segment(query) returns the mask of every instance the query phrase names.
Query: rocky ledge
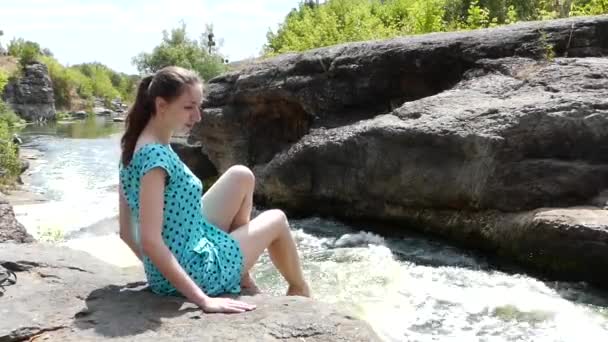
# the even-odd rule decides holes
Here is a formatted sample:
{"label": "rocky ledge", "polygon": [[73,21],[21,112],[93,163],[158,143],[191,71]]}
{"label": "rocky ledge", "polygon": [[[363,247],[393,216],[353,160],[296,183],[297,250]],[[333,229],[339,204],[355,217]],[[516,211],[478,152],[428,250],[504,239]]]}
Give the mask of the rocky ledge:
{"label": "rocky ledge", "polygon": [[5,242],[15,242],[20,243],[29,242],[33,242],[33,237],[27,232],[25,228],[16,218],[12,207],[7,198],[2,194],[0,194],[0,243]]}
{"label": "rocky ledge", "polygon": [[205,314],[181,298],[156,296],[145,288],[143,271],[139,268],[118,268],[104,263],[84,253],[65,248],[35,243],[31,244],[0,243],[0,281],[10,271],[15,272],[17,279],[16,284],[0,287],[0,342],[35,340],[58,341],[152,341],[339,341],[380,341],[370,327],[335,307],[312,300],[298,297],[278,297],[264,296],[244,297],[240,298],[258,305],[253,312],[235,315]]}
{"label": "rocky ledge", "polygon": [[608,288],[608,222],[605,191],[608,185],[608,15],[541,22],[522,23],[486,30],[433,34],[340,45],[262,60],[209,81],[203,123],[192,132],[189,142],[202,145],[202,151],[219,173],[235,163],[251,166],[257,175],[256,202],[306,214],[329,215],[349,220],[371,220],[394,223],[400,230],[417,229],[512,259],[552,277],[589,281]]}

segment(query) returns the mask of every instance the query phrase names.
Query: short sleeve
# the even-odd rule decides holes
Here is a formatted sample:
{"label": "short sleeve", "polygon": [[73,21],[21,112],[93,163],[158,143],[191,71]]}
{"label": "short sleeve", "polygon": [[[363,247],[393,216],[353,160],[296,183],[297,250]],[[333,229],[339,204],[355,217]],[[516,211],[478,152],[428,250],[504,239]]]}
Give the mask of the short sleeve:
{"label": "short sleeve", "polygon": [[174,163],[172,157],[162,145],[151,145],[142,147],[146,150],[141,151],[142,155],[142,164],[140,172],[140,176],[142,177],[148,172],[153,169],[158,167],[164,169],[167,174],[168,178],[171,178],[174,171]]}

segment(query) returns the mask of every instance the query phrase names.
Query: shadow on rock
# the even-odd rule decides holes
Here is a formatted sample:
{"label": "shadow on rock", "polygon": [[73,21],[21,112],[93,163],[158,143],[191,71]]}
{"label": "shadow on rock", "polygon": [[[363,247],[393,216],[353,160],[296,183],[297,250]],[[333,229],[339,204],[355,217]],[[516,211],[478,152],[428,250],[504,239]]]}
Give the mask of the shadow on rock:
{"label": "shadow on rock", "polygon": [[147,288],[145,283],[139,282],[128,284],[124,286],[111,285],[92,291],[85,300],[86,307],[74,315],[75,326],[83,330],[94,329],[96,333],[105,337],[121,337],[137,335],[150,331],[158,330],[164,319],[174,318],[192,312],[201,311],[183,298],[177,297],[168,297],[156,295]]}

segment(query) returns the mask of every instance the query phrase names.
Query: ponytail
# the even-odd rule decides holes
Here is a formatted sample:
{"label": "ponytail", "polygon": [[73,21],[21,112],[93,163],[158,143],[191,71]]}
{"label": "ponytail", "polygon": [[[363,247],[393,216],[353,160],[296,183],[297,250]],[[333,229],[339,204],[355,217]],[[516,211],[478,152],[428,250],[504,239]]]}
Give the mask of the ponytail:
{"label": "ponytail", "polygon": [[143,78],[139,84],[135,101],[128,113],[125,122],[125,131],[121,139],[121,147],[122,151],[121,160],[123,165],[127,166],[130,162],[133,156],[135,147],[140,134],[151,119],[154,109],[154,105],[153,101],[149,95],[149,88],[153,78],[152,74]]}

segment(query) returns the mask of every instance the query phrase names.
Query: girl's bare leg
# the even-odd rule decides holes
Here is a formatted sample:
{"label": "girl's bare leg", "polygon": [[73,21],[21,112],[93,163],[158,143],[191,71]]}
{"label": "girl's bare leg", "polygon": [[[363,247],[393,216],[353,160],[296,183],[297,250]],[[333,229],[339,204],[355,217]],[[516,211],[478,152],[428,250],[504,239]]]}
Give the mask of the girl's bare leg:
{"label": "girl's bare leg", "polygon": [[248,223],[234,230],[230,234],[240,243],[244,256],[246,273],[255,264],[261,254],[268,249],[272,261],[289,285],[286,295],[297,295],[310,297],[310,289],[304,277],[296,245],[290,230],[289,224],[285,215],[281,210],[267,210]]}
{"label": "girl's bare leg", "polygon": [[[218,179],[204,194],[202,200],[203,204],[202,206],[203,214],[208,220],[219,228],[229,233],[233,232],[236,228],[246,225],[250,222],[253,203],[253,194],[255,183],[255,178],[250,169],[244,166],[238,165],[230,168],[223,174]],[[243,273],[241,281],[241,287],[251,294],[256,294],[261,292],[250,275],[249,269]]]}

